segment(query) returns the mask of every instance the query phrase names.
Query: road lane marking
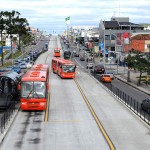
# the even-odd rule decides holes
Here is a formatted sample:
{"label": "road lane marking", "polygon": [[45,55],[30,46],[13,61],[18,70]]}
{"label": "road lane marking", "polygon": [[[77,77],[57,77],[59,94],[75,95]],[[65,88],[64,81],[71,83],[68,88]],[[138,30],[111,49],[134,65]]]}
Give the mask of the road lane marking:
{"label": "road lane marking", "polygon": [[103,135],[109,146],[110,150],[115,150],[115,147],[112,142],[105,130],[103,126],[97,116],[95,112],[89,102],[82,90],[79,84],[75,78],[74,80],[80,92],[88,107],[96,122]]}
{"label": "road lane marking", "polygon": [[44,120],[44,122],[48,122],[49,113],[49,109],[50,99],[50,93],[48,91],[48,95],[46,108]]}

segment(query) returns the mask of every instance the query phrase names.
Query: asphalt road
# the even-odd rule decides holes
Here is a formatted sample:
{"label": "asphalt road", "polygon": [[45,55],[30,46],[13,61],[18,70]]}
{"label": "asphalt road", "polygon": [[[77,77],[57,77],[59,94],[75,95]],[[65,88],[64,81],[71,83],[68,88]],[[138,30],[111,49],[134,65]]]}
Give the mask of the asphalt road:
{"label": "asphalt road", "polygon": [[[126,84],[123,82],[115,78],[112,82],[111,84],[119,89],[134,99],[141,104],[142,100],[149,97],[149,95],[145,94],[145,93],[138,90],[133,87],[128,85],[129,84]],[[73,57],[72,59],[74,60],[79,68],[88,73],[90,73],[92,69],[86,69],[86,62],[84,61],[80,61],[80,58],[78,57]],[[112,69],[111,66],[109,67],[107,67],[106,72],[110,72],[109,71],[116,73],[116,70]],[[96,76],[96,77],[99,81],[100,76],[98,73]],[[94,64],[97,65],[97,62]],[[70,50],[72,51],[71,48]],[[65,45],[64,46],[65,48]],[[116,68],[117,70],[117,67]]]}
{"label": "asphalt road", "polygon": [[[119,101],[108,92],[103,85],[96,80],[90,75],[82,68],[78,67],[77,70],[77,76],[76,80],[80,87],[80,89],[74,80],[70,79],[62,79],[56,74],[50,73],[50,102],[48,116],[48,121],[44,123],[44,111],[19,111],[8,133],[4,139],[0,147],[1,150],[24,150],[31,149],[42,150],[40,149],[47,150],[51,149],[54,150],[84,150],[111,149],[103,136],[102,129],[99,124],[96,124],[95,117],[97,116],[97,121],[100,121],[102,128],[103,126],[114,145],[116,150],[139,150],[143,149],[145,150],[149,150],[150,144],[149,142],[150,136],[149,132],[150,128],[136,116]],[[53,51],[55,46],[61,46],[58,37],[51,37],[49,44],[49,50],[41,55],[40,56],[35,63],[45,63],[51,65],[51,59],[53,56]],[[86,99],[88,100],[96,115],[89,110],[87,104]]]}

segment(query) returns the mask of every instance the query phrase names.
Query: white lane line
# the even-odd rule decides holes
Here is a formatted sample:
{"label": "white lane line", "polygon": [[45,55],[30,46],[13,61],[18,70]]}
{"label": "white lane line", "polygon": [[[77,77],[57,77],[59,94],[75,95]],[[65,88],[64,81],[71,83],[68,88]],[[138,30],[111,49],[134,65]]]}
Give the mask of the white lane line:
{"label": "white lane line", "polygon": [[85,68],[75,59],[74,59],[77,64],[82,68]]}

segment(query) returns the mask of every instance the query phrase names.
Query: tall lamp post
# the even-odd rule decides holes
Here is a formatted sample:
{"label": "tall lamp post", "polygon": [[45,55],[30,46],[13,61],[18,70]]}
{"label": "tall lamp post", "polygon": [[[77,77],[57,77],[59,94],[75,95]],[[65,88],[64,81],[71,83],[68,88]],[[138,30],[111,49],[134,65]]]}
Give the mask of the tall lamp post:
{"label": "tall lamp post", "polygon": [[147,46],[149,50],[148,56],[150,60],[150,44],[147,45]]}
{"label": "tall lamp post", "polygon": [[[4,56],[3,51],[3,47],[5,44],[5,42],[4,41],[0,41],[0,47],[1,59],[2,67],[4,62],[3,60],[4,58],[3,59]],[[2,38],[1,37],[1,39],[2,39]]]}
{"label": "tall lamp post", "polygon": [[11,60],[13,66],[13,52],[12,41],[13,37],[14,36],[10,35],[11,43]]}

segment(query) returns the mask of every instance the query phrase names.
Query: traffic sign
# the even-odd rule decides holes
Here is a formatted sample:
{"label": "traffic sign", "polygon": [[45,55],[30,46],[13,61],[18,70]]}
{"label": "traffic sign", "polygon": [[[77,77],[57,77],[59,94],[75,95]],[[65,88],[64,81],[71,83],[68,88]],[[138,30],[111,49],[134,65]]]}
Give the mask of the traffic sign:
{"label": "traffic sign", "polygon": [[3,48],[4,47],[0,46],[0,54],[2,54]]}

